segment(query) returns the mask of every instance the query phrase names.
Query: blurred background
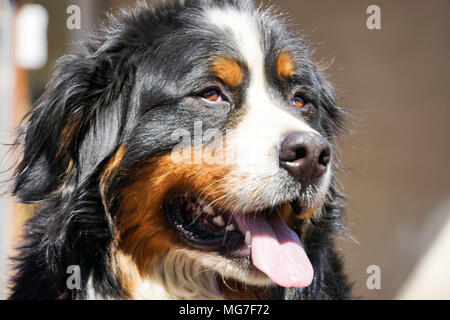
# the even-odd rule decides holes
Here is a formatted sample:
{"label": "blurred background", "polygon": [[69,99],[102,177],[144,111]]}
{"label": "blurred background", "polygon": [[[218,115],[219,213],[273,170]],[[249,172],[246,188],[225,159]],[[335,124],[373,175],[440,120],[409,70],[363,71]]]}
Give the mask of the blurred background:
{"label": "blurred background", "polygon": [[[347,196],[347,218],[352,233],[358,243],[340,239],[337,244],[344,258],[346,272],[353,283],[355,296],[364,299],[450,299],[450,132],[449,128],[450,112],[450,36],[450,2],[446,0],[423,1],[419,0],[378,1],[356,0],[347,1],[325,0],[306,1],[296,0],[273,0],[269,2],[288,13],[292,23],[313,47],[316,61],[328,67],[327,74],[340,93],[339,103],[353,115],[348,122],[349,133],[341,140],[342,159],[345,169],[338,175],[343,189]],[[11,142],[12,130],[29,107],[43,92],[57,58],[66,53],[77,49],[77,42],[82,41],[103,16],[103,12],[133,5],[136,0],[62,0],[22,1],[0,0],[0,142]],[[32,214],[32,208],[15,205],[13,199],[4,196],[0,201],[0,298],[5,297],[8,267],[7,257],[12,254],[20,236],[20,227]],[[381,9],[381,29],[369,30],[366,23],[370,15],[365,10],[374,3]],[[0,160],[5,158],[7,147],[0,146]],[[373,281],[373,272],[379,270],[379,283]],[[81,17],[80,25],[75,21],[78,7]],[[3,160],[1,169],[7,168],[8,163]]]}

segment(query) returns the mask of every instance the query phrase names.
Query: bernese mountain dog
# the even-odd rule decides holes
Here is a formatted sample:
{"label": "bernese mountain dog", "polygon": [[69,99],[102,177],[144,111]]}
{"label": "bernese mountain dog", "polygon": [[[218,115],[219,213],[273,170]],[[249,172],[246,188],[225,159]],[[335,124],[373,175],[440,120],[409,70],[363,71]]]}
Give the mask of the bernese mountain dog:
{"label": "bernese mountain dog", "polygon": [[[350,299],[350,288],[334,243],[335,235],[346,231],[340,194],[336,186],[334,174],[337,168],[336,139],[342,130],[344,111],[336,104],[333,89],[313,62],[304,40],[282,21],[283,17],[271,8],[257,8],[250,0],[174,0],[154,5],[142,4],[117,16],[108,16],[104,24],[77,53],[64,56],[45,92],[27,116],[18,132],[17,147],[19,157],[14,176],[13,193],[21,203],[35,205],[35,214],[26,225],[23,242],[15,259],[15,268],[11,281],[11,299]],[[79,287],[73,288],[67,284],[71,269],[79,271]]]}

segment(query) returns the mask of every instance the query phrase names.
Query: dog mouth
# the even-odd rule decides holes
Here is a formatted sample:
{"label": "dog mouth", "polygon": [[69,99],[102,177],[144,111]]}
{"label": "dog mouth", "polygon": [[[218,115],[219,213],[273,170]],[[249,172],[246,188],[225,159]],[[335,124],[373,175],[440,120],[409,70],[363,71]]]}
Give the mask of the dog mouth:
{"label": "dog mouth", "polygon": [[[167,197],[164,205],[164,209],[170,225],[176,232],[180,240],[193,248],[204,251],[214,251],[227,258],[235,260],[251,260],[252,264],[277,284],[284,287],[307,287],[312,281],[314,271],[297,234],[288,227],[280,215],[281,204],[277,206],[253,212],[240,213],[227,210],[199,198],[189,192],[177,192]],[[295,210],[302,210],[301,201],[294,201],[288,204]]]}
{"label": "dog mouth", "polygon": [[[192,194],[186,193],[173,195],[166,200],[165,209],[170,224],[177,232],[182,240],[192,247],[200,250],[213,251],[217,250],[224,255],[231,255],[235,254],[239,255],[238,250],[245,245],[244,235],[236,227],[237,225],[235,217],[230,213],[216,208],[211,204],[206,203],[202,200],[195,198]],[[246,252],[239,254],[242,256]]]}

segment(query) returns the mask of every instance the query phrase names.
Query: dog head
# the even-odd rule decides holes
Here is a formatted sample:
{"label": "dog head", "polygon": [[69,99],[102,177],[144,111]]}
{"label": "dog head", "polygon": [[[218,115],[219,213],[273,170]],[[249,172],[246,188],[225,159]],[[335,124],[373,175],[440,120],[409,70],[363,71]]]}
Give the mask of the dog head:
{"label": "dog head", "polygon": [[301,242],[307,221],[320,213],[322,205],[329,201],[335,163],[334,142],[341,124],[342,110],[336,105],[331,88],[312,61],[304,42],[279,20],[263,10],[258,10],[248,1],[189,1],[185,0],[152,8],[142,7],[118,20],[110,21],[110,26],[88,44],[85,53],[64,57],[46,92],[31,112],[21,134],[24,151],[16,176],[15,194],[25,203],[44,203],[56,212],[49,222],[44,241],[49,247],[49,257],[58,263],[80,263],[100,290],[101,284],[118,277],[122,289],[131,295],[148,290],[162,290],[172,297],[182,297],[180,286],[200,296],[219,291],[217,277],[256,286],[306,287],[312,282],[313,270]]}

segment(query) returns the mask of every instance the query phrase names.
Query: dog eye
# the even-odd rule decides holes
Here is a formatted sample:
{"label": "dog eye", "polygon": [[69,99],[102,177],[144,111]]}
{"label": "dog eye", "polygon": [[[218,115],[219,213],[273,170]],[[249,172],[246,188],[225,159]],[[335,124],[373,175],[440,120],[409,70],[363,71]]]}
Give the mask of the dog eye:
{"label": "dog eye", "polygon": [[298,96],[295,96],[292,102],[293,105],[299,108],[301,108],[305,106],[305,102],[303,98],[297,95]]}
{"label": "dog eye", "polygon": [[201,97],[209,101],[214,102],[221,102],[226,100],[223,94],[217,89],[210,89],[212,90],[208,90],[201,94]]}

